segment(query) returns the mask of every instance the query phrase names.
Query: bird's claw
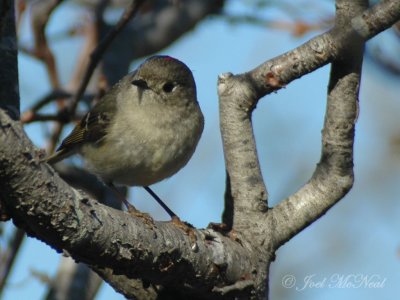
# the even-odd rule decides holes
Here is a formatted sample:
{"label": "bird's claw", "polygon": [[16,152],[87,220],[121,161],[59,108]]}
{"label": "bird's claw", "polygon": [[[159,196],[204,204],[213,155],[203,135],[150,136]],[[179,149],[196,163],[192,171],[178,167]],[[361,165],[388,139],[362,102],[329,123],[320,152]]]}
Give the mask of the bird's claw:
{"label": "bird's claw", "polygon": [[232,240],[241,244],[243,244],[242,243],[236,231],[228,226],[227,224],[223,223],[215,223],[211,222],[207,227],[207,228],[212,229],[220,233],[225,236],[229,237]]}

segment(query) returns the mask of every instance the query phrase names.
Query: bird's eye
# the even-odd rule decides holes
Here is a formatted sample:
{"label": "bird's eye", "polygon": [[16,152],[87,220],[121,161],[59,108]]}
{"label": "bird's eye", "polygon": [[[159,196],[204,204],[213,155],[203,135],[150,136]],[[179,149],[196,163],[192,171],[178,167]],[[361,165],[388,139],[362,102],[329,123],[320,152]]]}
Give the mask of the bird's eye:
{"label": "bird's eye", "polygon": [[163,87],[162,86],[164,92],[168,93],[172,92],[175,86],[174,83],[170,82],[168,82],[164,84]]}

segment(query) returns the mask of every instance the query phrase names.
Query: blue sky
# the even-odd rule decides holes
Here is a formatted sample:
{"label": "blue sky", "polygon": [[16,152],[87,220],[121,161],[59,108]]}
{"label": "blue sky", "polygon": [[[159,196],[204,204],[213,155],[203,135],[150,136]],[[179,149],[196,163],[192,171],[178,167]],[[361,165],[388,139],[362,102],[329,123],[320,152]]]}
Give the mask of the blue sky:
{"label": "blue sky", "polygon": [[[271,267],[271,299],[391,299],[400,292],[399,230],[400,161],[399,154],[391,142],[399,131],[398,113],[400,88],[395,79],[387,77],[371,63],[364,63],[360,100],[361,109],[356,131],[355,154],[355,185],[349,194],[326,214],[278,250],[276,260]],[[317,33],[312,33],[302,38],[295,38],[288,33],[250,25],[230,25],[218,18],[210,18],[180,40],[161,52],[179,58],[192,69],[198,88],[198,98],[206,120],[204,133],[194,157],[183,170],[171,178],[155,185],[154,189],[181,218],[199,227],[205,227],[210,222],[219,222],[222,211],[225,175],[218,116],[218,100],[216,90],[217,75],[226,72],[241,73],[249,70],[266,60],[296,47]],[[292,83],[284,89],[261,100],[253,116],[257,146],[263,173],[270,195],[271,207],[306,183],[313,171],[320,155],[320,136],[324,115],[329,65]],[[30,270],[40,271],[51,276],[55,274],[60,257],[53,249],[34,239],[26,238],[3,299],[39,299],[47,288],[30,274]],[[40,62],[24,55],[19,55],[21,98],[23,109],[48,91],[49,85],[44,67]],[[80,44],[79,37],[72,40],[60,41],[51,45],[55,52],[62,80],[66,83],[71,74]],[[141,188],[134,188],[130,200],[140,209],[151,213],[156,219],[165,220],[169,218]],[[75,6],[68,1],[52,17],[48,33],[56,32],[71,25]],[[370,288],[354,287],[338,288],[331,284],[336,276],[347,276],[358,275],[367,280],[384,282],[381,287]],[[35,124],[25,128],[37,147],[44,147],[43,125]],[[105,284],[101,289],[98,299],[124,299]],[[228,8],[234,14],[244,8],[245,1],[231,1]],[[285,288],[281,281],[288,275],[294,275],[297,281],[293,288]],[[280,11],[274,9],[264,14],[264,17],[277,16],[291,20]],[[300,290],[307,278],[311,278],[315,284]],[[333,13],[333,5],[326,5]],[[7,223],[6,234],[11,225]],[[29,42],[29,35],[24,40]]]}

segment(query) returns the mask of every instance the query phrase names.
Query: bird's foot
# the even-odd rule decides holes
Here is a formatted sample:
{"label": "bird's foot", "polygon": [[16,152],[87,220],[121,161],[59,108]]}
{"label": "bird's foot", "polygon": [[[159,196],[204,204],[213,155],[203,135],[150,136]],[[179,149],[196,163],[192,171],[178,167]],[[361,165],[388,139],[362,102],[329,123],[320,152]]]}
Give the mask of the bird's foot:
{"label": "bird's foot", "polygon": [[227,224],[223,223],[215,223],[211,222],[207,227],[207,228],[212,229],[220,233],[225,236],[229,237],[232,240],[241,244],[242,244],[241,240],[240,240],[236,231],[228,226]]}

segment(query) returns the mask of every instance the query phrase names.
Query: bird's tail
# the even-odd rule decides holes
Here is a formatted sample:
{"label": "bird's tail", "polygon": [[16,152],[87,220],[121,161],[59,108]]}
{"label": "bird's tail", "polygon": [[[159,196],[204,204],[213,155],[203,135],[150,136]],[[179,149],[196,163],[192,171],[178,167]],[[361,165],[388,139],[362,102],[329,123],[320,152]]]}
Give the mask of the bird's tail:
{"label": "bird's tail", "polygon": [[53,154],[47,157],[42,160],[44,162],[46,162],[52,165],[74,154],[75,154],[76,151],[71,151],[71,149],[60,149]]}

